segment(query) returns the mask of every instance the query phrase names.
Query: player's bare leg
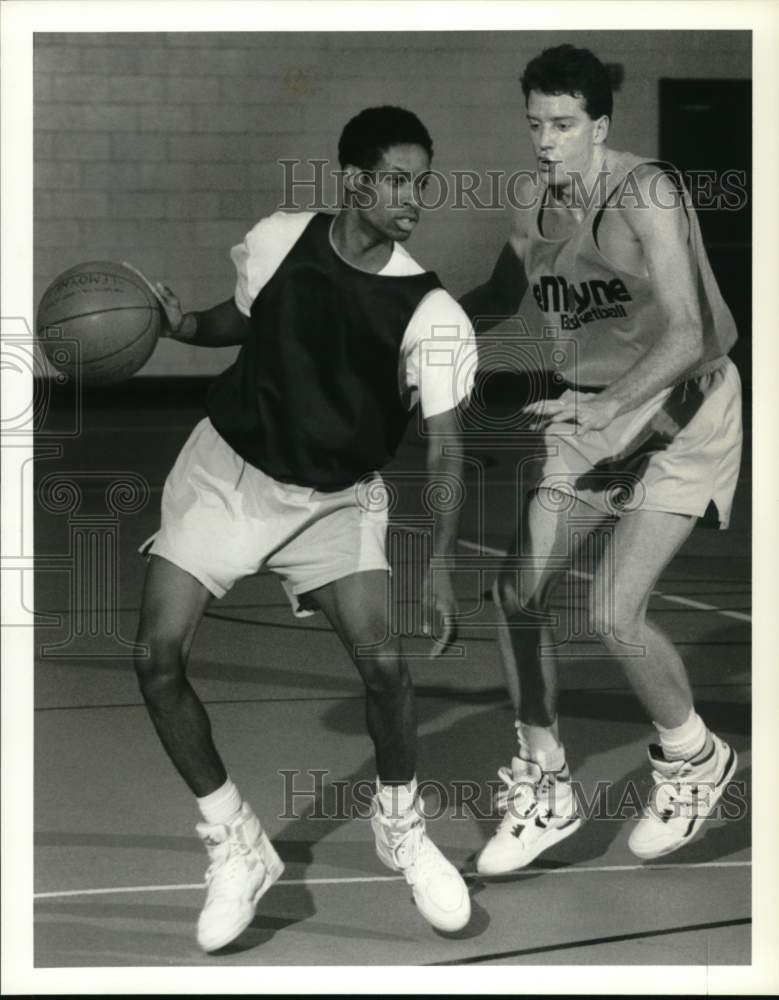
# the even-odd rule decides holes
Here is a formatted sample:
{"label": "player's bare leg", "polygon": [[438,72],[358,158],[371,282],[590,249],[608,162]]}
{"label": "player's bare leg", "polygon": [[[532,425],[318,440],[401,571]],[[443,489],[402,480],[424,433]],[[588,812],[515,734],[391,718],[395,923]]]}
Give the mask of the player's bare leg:
{"label": "player's bare leg", "polygon": [[518,537],[509,550],[520,554],[520,569],[508,558],[495,583],[494,595],[501,623],[498,632],[504,670],[516,717],[517,748],[510,767],[500,768],[499,775],[505,786],[498,794],[497,805],[504,814],[497,830],[478,858],[477,867],[482,874],[500,874],[526,866],[544,850],[573,833],[581,824],[570,784],[570,776],[557,726],[557,664],[553,654],[554,630],[550,621],[550,595],[573,559],[571,523],[575,521],[577,545],[604,520],[591,508],[569,497],[562,505],[548,491],[540,490],[526,498]]}
{"label": "player's bare leg", "polygon": [[384,785],[400,785],[410,783],[416,771],[416,709],[414,691],[407,665],[403,657],[398,637],[389,635],[389,598],[388,573],[382,569],[349,575],[314,591],[310,595],[325,614],[342,641],[359,672],[366,687],[366,712],[368,732],[374,744],[378,775]]}
{"label": "player's bare leg", "polygon": [[186,664],[195,634],[211,597],[210,593],[198,580],[166,559],[153,555],[150,559],[144,587],[137,641],[149,651],[136,657],[136,671],[140,687],[154,726],[172,762],[194,794],[199,797],[206,796],[224,784],[227,776],[223,763],[214,745],[208,715],[186,676]]}
{"label": "player's bare leg", "polygon": [[647,619],[647,610],[651,594],[660,575],[690,535],[696,521],[695,517],[655,511],[635,511],[623,515],[614,526],[611,541],[594,575],[590,592],[589,623],[610,654],[618,660],[628,680],[651,720],[665,728],[675,728],[687,720],[693,705],[693,699],[684,664],[675,648],[658,626]]}
{"label": "player's bare leg", "polygon": [[518,540],[513,540],[509,551],[519,553],[520,569],[514,556],[507,559],[496,580],[493,592],[499,619],[498,640],[505,677],[517,719],[528,726],[548,727],[554,724],[557,708],[557,664],[553,654],[541,651],[551,649],[554,642],[554,628],[550,621],[549,604],[552,592],[572,561],[570,523],[575,520],[581,538],[583,525],[593,531],[602,520],[593,509],[567,497],[564,509],[542,489],[528,496],[523,508]]}
{"label": "player's bare leg", "polygon": [[411,889],[418,909],[431,924],[441,930],[454,931],[461,929],[470,919],[470,901],[464,881],[452,864],[448,862],[427,836],[423,811],[416,799],[416,716],[414,690],[398,637],[390,635],[389,592],[389,574],[382,570],[353,574],[312,592],[311,596],[325,613],[347,649],[365,684],[368,731],[374,744],[378,777],[371,821],[379,859],[393,870],[402,872]]}
{"label": "player's bare leg", "polygon": [[147,649],[136,658],[136,675],[152,721],[168,756],[196,797],[204,821],[196,827],[207,848],[211,862],[206,877],[208,895],[198,923],[197,940],[205,951],[219,950],[240,935],[251,922],[259,899],[282,874],[283,865],[253,812],[229,777],[213,742],[211,724],[205,709],[186,676],[186,666],[195,633],[212,595],[197,579],[164,558],[151,556],[143,594],[138,640]]}

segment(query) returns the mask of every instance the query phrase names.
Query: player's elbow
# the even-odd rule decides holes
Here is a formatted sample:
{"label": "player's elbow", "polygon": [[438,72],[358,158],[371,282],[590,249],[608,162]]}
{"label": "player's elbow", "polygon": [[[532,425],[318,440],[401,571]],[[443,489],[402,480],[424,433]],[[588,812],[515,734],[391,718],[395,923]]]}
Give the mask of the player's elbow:
{"label": "player's elbow", "polygon": [[684,341],[685,360],[690,364],[695,364],[703,358],[704,346],[703,332],[701,324],[692,322],[688,327]]}
{"label": "player's elbow", "polygon": [[679,363],[683,368],[694,364],[701,359],[704,349],[703,329],[700,317],[695,311],[685,311],[672,316],[667,329],[669,338],[673,343],[673,349]]}
{"label": "player's elbow", "polygon": [[442,482],[461,479],[463,474],[464,449],[458,411],[452,410],[429,419],[426,423],[426,431],[428,438],[426,461],[427,472],[431,483],[437,481]]}

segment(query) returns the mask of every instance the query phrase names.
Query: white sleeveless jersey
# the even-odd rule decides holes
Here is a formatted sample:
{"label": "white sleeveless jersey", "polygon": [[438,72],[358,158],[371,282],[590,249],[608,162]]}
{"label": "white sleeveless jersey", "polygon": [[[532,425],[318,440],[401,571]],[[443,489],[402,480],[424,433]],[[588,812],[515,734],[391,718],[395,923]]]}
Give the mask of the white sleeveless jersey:
{"label": "white sleeveless jersey", "polygon": [[529,284],[519,313],[532,329],[540,333],[544,327],[558,330],[559,344],[555,344],[555,364],[563,378],[570,383],[592,387],[606,387],[622,375],[651,347],[666,321],[660,311],[649,278],[625,271],[601,254],[596,241],[597,227],[605,207],[617,203],[622,192],[626,204],[635,205],[636,187],[629,187],[628,175],[641,163],[655,164],[670,170],[681,192],[689,224],[689,239],[697,280],[698,297],[703,327],[703,358],[682,378],[692,378],[715,367],[733,346],[737,336],[734,320],[721,295],[707,257],[696,215],[678,172],[666,165],[625,153],[615,153],[614,168],[601,195],[591,201],[579,226],[563,239],[546,239],[538,225],[546,188],[541,186],[531,213],[531,223],[525,259],[525,268]]}

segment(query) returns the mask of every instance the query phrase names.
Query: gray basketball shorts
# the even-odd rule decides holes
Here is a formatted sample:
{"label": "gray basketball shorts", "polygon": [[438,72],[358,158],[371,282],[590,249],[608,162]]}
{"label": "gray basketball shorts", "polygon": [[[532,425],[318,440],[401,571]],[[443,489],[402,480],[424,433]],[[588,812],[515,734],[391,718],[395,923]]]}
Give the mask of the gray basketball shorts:
{"label": "gray basketball shorts", "polygon": [[[728,527],[740,466],[742,446],[741,390],[738,370],[727,357],[717,369],[674,387],[664,389],[635,409],[622,414],[602,430],[577,433],[575,425],[550,425],[544,433],[542,452],[528,463],[522,474],[526,490],[545,489],[566,493],[609,516],[637,510],[661,511],[703,517],[708,513],[720,528]],[[570,388],[572,398],[588,396]]]}

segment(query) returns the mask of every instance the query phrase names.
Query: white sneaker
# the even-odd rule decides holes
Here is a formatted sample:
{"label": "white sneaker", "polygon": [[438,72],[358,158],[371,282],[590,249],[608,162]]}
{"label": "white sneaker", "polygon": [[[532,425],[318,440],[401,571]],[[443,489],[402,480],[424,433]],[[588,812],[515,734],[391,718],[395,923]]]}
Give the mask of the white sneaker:
{"label": "white sneaker", "polygon": [[559,771],[543,771],[539,764],[519,757],[513,757],[510,768],[501,768],[498,773],[506,787],[499,790],[495,800],[498,810],[505,813],[497,829],[477,859],[477,870],[480,874],[491,875],[505,874],[526,866],[542,852],[572,834],[581,826],[582,820],[578,813],[567,764]]}
{"label": "white sneaker", "polygon": [[408,813],[397,818],[390,817],[383,812],[378,796],[374,796],[371,823],[374,832],[377,855],[384,864],[394,871],[402,872],[412,891],[415,903],[422,915],[437,929],[452,932],[462,929],[470,919],[470,898],[463,878],[426,835],[425,818],[412,808]]}
{"label": "white sneaker", "polygon": [[198,921],[197,938],[199,945],[207,952],[215,951],[227,945],[242,933],[252,921],[258,901],[284,871],[284,865],[248,804],[243,802],[240,816],[229,825],[197,824],[198,835],[204,840],[211,862],[206,875],[207,897]]}
{"label": "white sneaker", "polygon": [[660,746],[650,745],[648,754],[655,784],[643,816],[634,827],[628,842],[629,849],[639,858],[650,859],[668,854],[690,842],[713,809],[736,769],[737,761],[736,751],[712,733],[713,747],[708,757],[695,763],[683,760],[667,761]]}

